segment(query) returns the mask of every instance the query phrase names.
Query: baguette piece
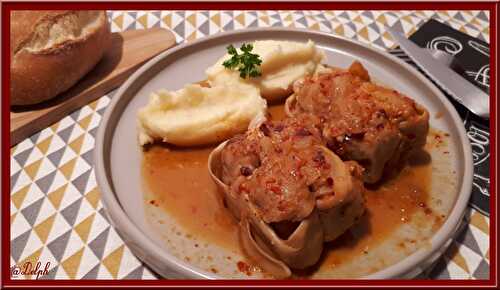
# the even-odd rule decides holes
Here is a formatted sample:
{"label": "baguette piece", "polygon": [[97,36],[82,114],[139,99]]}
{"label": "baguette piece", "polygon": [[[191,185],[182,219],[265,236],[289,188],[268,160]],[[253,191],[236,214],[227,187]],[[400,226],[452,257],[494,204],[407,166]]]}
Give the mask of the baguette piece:
{"label": "baguette piece", "polygon": [[15,11],[11,12],[10,50],[11,54],[11,76],[10,85],[11,105],[29,105],[39,103],[48,100],[69,89],[98,63],[111,43],[111,36],[106,12],[97,10],[90,11],[80,10],[67,11],[63,10],[47,11]]}

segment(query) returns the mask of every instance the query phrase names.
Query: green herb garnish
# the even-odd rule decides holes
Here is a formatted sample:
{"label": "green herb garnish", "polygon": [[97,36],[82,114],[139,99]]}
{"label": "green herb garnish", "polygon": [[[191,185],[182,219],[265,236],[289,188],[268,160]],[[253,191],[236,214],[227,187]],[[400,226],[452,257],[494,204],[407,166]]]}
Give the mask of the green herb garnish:
{"label": "green herb garnish", "polygon": [[259,55],[251,53],[253,46],[252,44],[243,44],[240,48],[243,54],[239,54],[232,44],[227,47],[228,54],[232,55],[231,58],[223,62],[223,66],[228,69],[237,69],[240,73],[240,78],[255,77],[261,76],[260,64],[263,63]]}

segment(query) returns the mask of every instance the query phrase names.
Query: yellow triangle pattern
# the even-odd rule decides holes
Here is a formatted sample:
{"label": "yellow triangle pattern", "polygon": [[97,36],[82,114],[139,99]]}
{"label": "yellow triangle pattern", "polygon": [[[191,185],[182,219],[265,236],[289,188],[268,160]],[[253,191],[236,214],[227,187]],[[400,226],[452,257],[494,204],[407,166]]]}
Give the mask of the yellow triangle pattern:
{"label": "yellow triangle pattern", "polygon": [[143,27],[147,28],[148,26],[148,19],[147,14],[145,14],[136,19]]}
{"label": "yellow triangle pattern", "polygon": [[240,25],[245,26],[245,14],[243,13],[240,14],[235,17],[235,19]]}
{"label": "yellow triangle pattern", "polygon": [[72,148],[74,152],[78,154],[80,151],[83,144],[83,139],[84,141],[85,134],[82,134],[82,135],[78,137],[70,143],[68,145]]}
{"label": "yellow triangle pattern", "polygon": [[17,145],[16,145],[10,148],[10,156],[12,157],[13,156],[15,151],[16,151]]}
{"label": "yellow triangle pattern", "polygon": [[41,164],[43,158],[42,158],[38,160],[25,167],[24,169],[27,175],[33,180],[35,177]]}
{"label": "yellow triangle pattern", "polygon": [[69,180],[74,169],[77,158],[76,156],[75,158],[74,158],[70,160],[59,168],[59,169],[64,176]]}
{"label": "yellow triangle pattern", "polygon": [[334,30],[335,33],[339,35],[343,36],[345,32],[344,31],[343,25],[338,25],[340,26],[337,26]]}
{"label": "yellow triangle pattern", "polygon": [[124,14],[120,14],[120,15],[113,19],[113,22],[120,28],[124,27],[123,26]]}
{"label": "yellow triangle pattern", "polygon": [[58,131],[57,130],[59,126],[59,124],[61,123],[57,122],[50,126],[51,129],[54,133]]}
{"label": "yellow triangle pattern", "polygon": [[172,18],[171,14],[168,14],[163,17],[162,18],[163,23],[168,27],[172,27]]}
{"label": "yellow triangle pattern", "polygon": [[93,110],[94,111],[95,111],[97,107],[98,102],[99,104],[99,99],[98,99],[94,101],[93,101],[87,105]]}
{"label": "yellow triangle pattern", "polygon": [[39,143],[36,144],[37,148],[45,155],[47,153],[48,149],[53,137],[53,135],[51,135]]}
{"label": "yellow triangle pattern", "polygon": [[218,13],[214,15],[210,18],[213,23],[220,27],[221,25],[221,21],[220,14]]}
{"label": "yellow triangle pattern", "polygon": [[119,266],[120,265],[124,250],[124,246],[122,245],[115,250],[111,253],[105,258],[103,260],[103,264],[107,269],[112,276],[116,279],[118,274]]}
{"label": "yellow triangle pattern", "polygon": [[98,203],[100,199],[100,192],[98,188],[96,186],[95,188],[88,192],[85,196],[86,199],[91,205],[94,209],[97,209]]}
{"label": "yellow triangle pattern", "polygon": [[185,19],[194,27],[196,27],[196,14],[194,13],[190,15]]}
{"label": "yellow triangle pattern", "polygon": [[474,212],[471,217],[471,219],[470,223],[474,226],[479,229],[486,234],[489,235],[489,226],[486,222],[484,217],[479,213],[478,212]]}
{"label": "yellow triangle pattern", "polygon": [[10,220],[10,221],[11,226],[14,221],[17,215],[17,212],[15,212],[15,213],[11,215]]}
{"label": "yellow triangle pattern", "polygon": [[48,197],[54,208],[59,209],[61,202],[68,184],[65,184],[63,185],[54,191],[48,194]]}
{"label": "yellow triangle pattern", "polygon": [[85,247],[83,247],[75,253],[64,261],[61,264],[63,268],[67,274],[70,279],[75,279],[75,277],[78,271],[81,260]]}
{"label": "yellow triangle pattern", "polygon": [[[17,263],[17,266],[24,268],[27,262],[31,263],[32,267],[35,267],[37,262],[39,261],[39,258],[41,253],[43,249],[43,247],[40,248],[27,257],[20,262]],[[32,275],[25,275],[26,280],[27,279],[31,279],[32,277]]]}
{"label": "yellow triangle pattern", "polygon": [[16,208],[20,209],[21,206],[30,188],[31,184],[28,184],[19,190],[15,193],[11,195],[11,200],[14,204]]}
{"label": "yellow triangle pattern", "polygon": [[56,215],[57,214],[54,214],[36,226],[35,227],[34,229],[40,239],[43,243],[46,243],[49,234],[52,228]]}
{"label": "yellow triangle pattern", "polygon": [[456,242],[452,242],[448,250],[447,255],[454,263],[465,271],[465,272],[470,273],[466,262],[464,257],[460,254],[458,246],[457,247]]}
{"label": "yellow triangle pattern", "polygon": [[76,232],[85,243],[87,243],[88,236],[90,232],[91,227],[95,216],[95,213],[94,213],[89,216],[90,217],[85,218],[82,222],[74,227],[74,228]]}
{"label": "yellow triangle pattern", "polygon": [[88,127],[92,119],[93,114],[89,114],[89,115],[85,117],[78,122],[81,127],[83,130],[87,130]]}

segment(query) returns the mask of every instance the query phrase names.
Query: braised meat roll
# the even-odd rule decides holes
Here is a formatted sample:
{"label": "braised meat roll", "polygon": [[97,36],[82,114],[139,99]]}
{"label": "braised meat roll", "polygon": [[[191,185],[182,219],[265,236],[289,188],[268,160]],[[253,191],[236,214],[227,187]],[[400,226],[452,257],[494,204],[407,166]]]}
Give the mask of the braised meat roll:
{"label": "braised meat roll", "polygon": [[338,156],[322,145],[323,143],[319,126],[319,119],[312,115],[302,115],[295,118],[289,118],[279,122],[265,121],[243,135],[237,136],[218,147],[210,156],[209,165],[212,176],[222,190],[229,209],[240,221],[242,244],[244,251],[266,270],[278,277],[290,276],[290,268],[304,268],[315,264],[319,259],[323,246],[323,242],[335,239],[355,223],[363,213],[365,208],[363,195],[362,168],[355,162],[343,162]]}
{"label": "braised meat roll", "polygon": [[364,181],[368,183],[374,183],[380,180],[383,174],[391,169],[400,167],[411,152],[424,146],[429,127],[429,115],[427,110],[411,99],[396,91],[372,83],[367,72],[359,62],[354,62],[347,70],[339,69],[331,69],[313,76],[307,77],[294,83],[294,93],[286,102],[286,111],[289,116],[297,116],[303,114],[311,114],[320,119],[321,132],[327,147],[337,154],[344,160],[354,160],[364,167]]}

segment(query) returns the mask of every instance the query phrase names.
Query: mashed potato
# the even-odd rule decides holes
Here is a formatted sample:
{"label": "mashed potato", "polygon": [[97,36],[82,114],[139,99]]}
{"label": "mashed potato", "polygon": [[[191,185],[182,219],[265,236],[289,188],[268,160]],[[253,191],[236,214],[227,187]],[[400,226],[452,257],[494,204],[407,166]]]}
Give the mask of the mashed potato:
{"label": "mashed potato", "polygon": [[210,87],[204,87],[197,84],[190,84],[179,90],[175,91],[160,90],[156,93],[151,94],[148,105],[138,112],[139,128],[139,143],[143,145],[158,140],[180,146],[187,146],[200,145],[218,142],[229,138],[234,135],[245,131],[253,118],[264,114],[267,106],[265,100],[261,98],[258,89],[253,86],[235,82],[230,85],[217,85]]}
{"label": "mashed potato", "polygon": [[[312,74],[323,59],[324,55],[323,51],[317,49],[314,43],[310,40],[306,43],[286,41],[266,40],[254,42],[252,53],[258,54],[262,60],[261,69],[262,77],[243,79],[239,76],[239,71],[226,69],[222,64],[225,60],[230,59],[230,55],[226,54],[213,65],[206,70],[207,77],[209,82],[212,86],[243,82],[256,86],[260,91],[262,97],[268,100],[273,100],[285,98],[291,94],[293,82],[307,74]],[[237,53],[242,53],[239,49]]]}
{"label": "mashed potato", "polygon": [[148,105],[140,110],[138,114],[139,132],[139,144],[144,145],[158,140],[180,146],[193,146],[213,143],[225,140],[238,133],[244,132],[253,119],[264,115],[267,107],[266,100],[275,100],[288,97],[292,91],[292,85],[294,81],[314,72],[321,67],[320,63],[324,57],[323,52],[317,48],[311,40],[306,43],[284,41],[267,40],[255,42],[252,52],[258,54],[263,61],[260,67],[262,75],[257,78],[242,79],[238,71],[226,69],[222,64],[230,56],[226,54],[206,71],[209,87],[193,84],[187,85],[182,89],[175,91],[161,90],[151,95]]}

